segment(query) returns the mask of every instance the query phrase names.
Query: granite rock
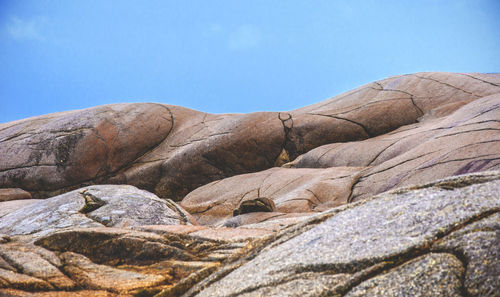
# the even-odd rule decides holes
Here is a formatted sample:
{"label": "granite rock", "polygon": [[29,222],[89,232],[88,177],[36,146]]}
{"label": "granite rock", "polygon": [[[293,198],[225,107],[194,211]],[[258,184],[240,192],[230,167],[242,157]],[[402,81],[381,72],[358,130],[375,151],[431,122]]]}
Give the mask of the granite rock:
{"label": "granite rock", "polygon": [[[429,72],[392,77],[368,84],[354,90],[313,105],[287,112],[260,112],[248,114],[209,114],[171,105],[146,103],[108,105],[82,110],[52,114],[8,123],[0,124],[0,155],[12,157],[0,159],[0,188],[22,188],[37,198],[49,197],[91,184],[130,184],[154,193],[161,197],[179,201],[192,190],[216,180],[241,174],[261,171],[292,161],[298,156],[322,145],[359,141],[376,137],[415,123],[425,123],[446,117],[468,103],[500,92],[500,74],[483,74],[437,73]],[[489,156],[488,151],[482,155],[493,158],[486,167],[484,159],[469,160],[469,169],[464,169],[462,173],[496,168],[495,156]],[[358,154],[352,150],[361,160],[377,154],[372,152]],[[482,122],[478,127],[464,126],[473,129],[486,131]],[[495,129],[487,128],[490,134],[489,138]],[[435,178],[444,178],[444,174]]]}
{"label": "granite rock", "polygon": [[369,84],[313,105],[286,112],[259,112],[248,114],[209,114],[177,106],[150,103],[116,104],[41,116],[0,125],[0,296],[326,296],[499,296],[500,170],[500,146],[500,74],[431,73],[395,76]]}
{"label": "granite rock", "polygon": [[[325,221],[311,228],[295,231],[297,235],[283,242],[266,247],[232,271],[221,273],[221,278],[210,284],[204,283],[192,289],[190,294],[200,296],[235,296],[239,294],[259,295],[263,288],[267,288],[268,294],[277,296],[285,294],[279,290],[298,273],[315,272],[323,279],[325,273],[335,279],[339,275],[347,275],[342,285],[328,286],[314,296],[351,294],[358,296],[363,293],[386,296],[403,296],[405,291],[417,295],[432,291],[441,296],[457,296],[463,286],[470,292],[496,292],[500,289],[495,272],[499,259],[495,254],[498,250],[498,245],[494,245],[493,237],[486,237],[483,244],[469,251],[470,257],[482,249],[481,260],[493,263],[486,269],[478,268],[473,277],[462,277],[463,273],[478,266],[474,261],[463,261],[463,257],[457,256],[450,250],[441,254],[435,254],[437,247],[432,247],[446,238],[457,236],[455,246],[467,247],[471,241],[466,237],[460,236],[462,229],[487,219],[500,211],[500,174],[496,173],[476,175],[475,184],[463,186],[461,178],[446,180],[447,188],[430,184],[416,189],[400,190],[386,193],[332,212],[323,214]],[[490,260],[484,251],[488,249],[497,249]],[[430,281],[424,287],[420,283],[426,279]],[[390,275],[402,272],[402,276],[394,277]],[[481,290],[477,290],[479,279]],[[496,180],[491,181],[492,174]]]}

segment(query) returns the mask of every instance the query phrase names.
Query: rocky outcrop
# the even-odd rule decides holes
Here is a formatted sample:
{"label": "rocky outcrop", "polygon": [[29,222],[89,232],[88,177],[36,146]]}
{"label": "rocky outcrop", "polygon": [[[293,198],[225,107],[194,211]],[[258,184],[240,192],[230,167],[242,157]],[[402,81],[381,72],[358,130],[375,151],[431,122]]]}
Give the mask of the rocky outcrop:
{"label": "rocky outcrop", "polygon": [[[60,225],[45,232],[22,234],[16,230],[3,229],[4,234],[0,248],[0,296],[144,296],[213,296],[368,296],[497,296],[500,286],[498,279],[499,268],[500,204],[500,171],[449,178],[420,186],[400,189],[357,202],[330,209],[276,230],[263,223],[232,228],[218,228],[195,225],[141,225],[141,220],[135,225],[111,227],[82,224],[78,227]],[[59,200],[59,209],[71,208],[74,202],[66,198],[67,204],[60,203],[69,193],[50,199]],[[122,210],[123,204],[116,204],[116,210]]]}
{"label": "rocky outcrop", "polygon": [[190,290],[187,296],[398,296],[496,296],[500,287],[498,276],[500,266],[498,261],[500,194],[500,177],[498,173],[468,176],[445,180],[413,189],[402,189],[323,213],[313,221],[284,232],[281,238],[236,263]]}
{"label": "rocky outcrop", "polygon": [[[285,216],[305,214],[317,212],[340,205],[345,204],[349,198],[350,190],[355,181],[356,174],[362,169],[358,167],[336,167],[321,169],[302,169],[275,168],[255,173],[243,174],[205,185],[189,193],[183,200],[180,205],[194,216],[200,224],[209,225],[241,225],[244,219],[245,224],[256,223],[271,218],[281,218]],[[242,203],[260,198],[260,196],[274,201],[275,208],[270,212],[254,211],[254,214],[248,213],[235,216],[234,211],[238,209]]]}
{"label": "rocky outcrop", "polygon": [[69,227],[100,227],[104,226],[111,227],[129,227],[141,225],[167,225],[192,224],[189,220],[189,214],[186,213],[173,202],[160,199],[153,194],[127,185],[115,186],[101,185],[84,188],[34,203],[11,212],[0,219],[0,233],[12,235],[24,235],[40,233],[44,234],[59,229]]}
{"label": "rocky outcrop", "polygon": [[401,296],[498,296],[500,267],[500,170],[500,93],[500,74],[416,73],[381,80],[313,105],[287,112],[212,115],[172,105],[146,103],[116,104],[31,118],[0,125],[0,296]]}
{"label": "rocky outcrop", "polygon": [[[241,174],[260,171],[292,161],[299,155],[326,144],[341,143],[370,139],[397,129],[416,129],[422,125],[428,126],[433,119],[446,117],[461,107],[478,99],[500,92],[500,74],[485,74],[420,73],[393,77],[366,85],[352,91],[314,105],[288,112],[269,112],[217,115],[204,113],[176,106],[146,103],[108,105],[83,110],[52,114],[0,125],[0,156],[11,156],[0,160],[0,188],[21,188],[31,193],[35,198],[48,197],[92,184],[129,184],[154,193],[161,197],[178,201],[194,189],[213,181]],[[378,142],[378,151],[359,154],[350,148],[351,154],[363,159],[373,158],[392,142]],[[484,129],[481,123],[478,127],[464,125],[464,129]],[[304,162],[300,166],[316,166],[315,162]],[[403,142],[392,149],[401,148]],[[379,163],[387,156],[380,156]]]}

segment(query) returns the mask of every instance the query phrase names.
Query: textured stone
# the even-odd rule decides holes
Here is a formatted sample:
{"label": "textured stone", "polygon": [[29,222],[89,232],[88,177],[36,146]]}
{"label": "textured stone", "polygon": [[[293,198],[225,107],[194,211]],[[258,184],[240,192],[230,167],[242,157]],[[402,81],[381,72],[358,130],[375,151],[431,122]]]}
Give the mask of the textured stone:
{"label": "textured stone", "polygon": [[[0,203],[0,296],[253,296],[426,296],[498,296],[499,288],[500,172],[484,172],[500,168],[499,146],[500,74],[419,73],[392,77],[367,85],[313,105],[287,112],[260,112],[248,114],[208,114],[176,106],[146,103],[110,105],[37,117],[0,125],[0,194],[8,192]],[[7,187],[26,190],[17,196]],[[29,194],[46,200],[27,199]]]}
{"label": "textured stone", "polygon": [[0,232],[11,235],[41,233],[46,234],[54,230],[71,227],[100,227],[104,226],[117,227],[157,224],[185,224],[188,220],[178,211],[179,207],[171,209],[173,202],[167,203],[152,194],[128,185],[115,186],[109,185],[87,187],[41,201],[18,209],[2,217],[0,224]]}
{"label": "textured stone", "polygon": [[28,290],[44,290],[55,289],[50,284],[40,279],[8,270],[0,269],[0,285],[3,287],[8,286],[6,287]]}
{"label": "textured stone", "polygon": [[[221,224],[224,219],[229,219],[233,216],[235,211],[242,203],[264,197],[274,201],[276,213],[307,213],[316,212],[343,204],[347,201],[350,194],[350,189],[356,178],[356,174],[362,169],[354,167],[338,167],[323,169],[305,169],[275,168],[260,172],[235,176],[200,187],[185,197],[180,205],[194,216],[199,223],[214,225]],[[267,218],[278,215],[273,213],[262,213]],[[260,221],[257,217],[254,221],[246,220],[246,223],[256,223]]]}
{"label": "textured stone", "polygon": [[500,275],[500,266],[499,262],[500,256],[500,213],[497,212],[491,216],[469,225],[465,228],[453,233],[434,244],[433,249],[438,250],[449,251],[461,256],[467,264],[464,282],[464,286],[470,296],[497,296],[500,288],[500,280],[497,275]]}
{"label": "textured stone", "polygon": [[[417,189],[384,194],[339,212],[323,223],[283,243],[259,253],[256,257],[201,292],[198,296],[227,296],[256,290],[262,287],[270,287],[298,272],[308,272],[331,271],[331,273],[353,273],[381,262],[398,263],[417,253],[430,252],[430,246],[433,242],[478,218],[500,210],[500,182],[496,173],[497,180],[488,182],[492,176],[486,175],[484,182],[467,186],[460,183],[460,178],[456,180],[456,189],[450,189],[453,181],[447,181],[448,189],[430,186]],[[279,296],[279,290],[272,293]]]}
{"label": "textured stone", "polygon": [[64,270],[81,285],[88,288],[99,289],[107,289],[113,291],[122,291],[146,287],[153,286],[159,284],[165,280],[165,278],[158,275],[146,274],[112,268],[104,265],[98,265],[93,263],[87,258],[81,255],[69,252],[61,254],[61,258],[64,263]]}
{"label": "textured stone", "polygon": [[476,100],[464,105],[459,109],[445,117],[431,120],[403,127],[390,133],[358,142],[329,144],[312,150],[301,157],[295,165],[297,168],[347,166],[364,166],[369,167],[360,172],[351,197],[352,200],[360,200],[393,188],[415,184],[419,184],[454,175],[500,168],[500,154],[498,147],[500,132],[500,108],[500,93]]}
{"label": "textured stone", "polygon": [[43,201],[39,199],[28,199],[24,200],[16,200],[0,202],[0,218],[13,212],[19,209],[29,205],[35,204],[41,201]]}
{"label": "textured stone", "polygon": [[[48,197],[90,184],[109,183],[130,184],[154,193],[163,198],[180,200],[191,191],[212,181],[240,174],[260,171],[292,161],[298,156],[322,145],[358,141],[378,136],[418,121],[425,123],[448,116],[462,106],[481,98],[500,92],[500,74],[488,74],[434,73],[430,72],[391,77],[372,83],[316,104],[288,112],[262,112],[247,114],[214,115],[170,105],[145,103],[107,105],[83,110],[52,114],[4,124],[0,124],[0,155],[13,156],[0,160],[0,188],[22,187],[37,197]],[[468,172],[487,169],[481,159],[462,172]],[[495,168],[496,161],[491,161],[487,168]]]}
{"label": "textured stone", "polygon": [[67,291],[62,291],[40,292],[30,292],[12,289],[0,289],[0,296],[11,297],[114,297],[118,294],[102,290],[89,290]]}
{"label": "textured stone", "polygon": [[40,249],[26,247],[26,246],[13,243],[8,245],[0,245],[0,256],[13,266],[18,270],[23,272],[23,274],[44,280],[59,289],[71,289],[75,286],[74,282],[63,274],[59,269],[62,266],[59,260],[56,256],[45,250],[43,250],[41,255],[36,252],[42,250]]}
{"label": "textured stone", "polygon": [[420,257],[410,261],[383,274],[368,280],[353,288],[345,297],[378,296],[443,296],[441,297],[461,296],[461,279],[465,269],[459,259],[452,255],[448,254],[432,254]]}
{"label": "textured stone", "polygon": [[104,177],[126,166],[153,148],[168,136],[173,124],[172,115],[166,106],[155,104],[117,104],[76,111],[62,112],[8,123],[0,125],[0,155],[11,156],[13,158],[3,158],[0,162],[0,184],[11,188],[21,184],[23,189],[37,192],[55,190],[76,185],[85,181]]}

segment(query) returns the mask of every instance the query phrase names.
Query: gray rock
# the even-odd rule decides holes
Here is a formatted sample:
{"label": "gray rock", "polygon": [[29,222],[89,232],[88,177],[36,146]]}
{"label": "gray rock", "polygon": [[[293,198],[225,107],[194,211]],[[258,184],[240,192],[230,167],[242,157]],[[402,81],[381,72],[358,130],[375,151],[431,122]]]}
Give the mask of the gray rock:
{"label": "gray rock", "polygon": [[20,208],[2,217],[0,224],[0,233],[11,235],[24,235],[38,233],[39,236],[59,229],[73,227],[124,227],[146,225],[168,225],[187,224],[187,218],[179,211],[180,207],[171,207],[174,203],[163,200],[151,193],[126,185],[101,185],[87,187],[54,197]]}
{"label": "gray rock", "polygon": [[[332,274],[348,273],[353,274],[381,263],[396,267],[421,254],[429,253],[431,245],[441,238],[458,231],[478,219],[500,210],[500,173],[476,175],[476,184],[464,185],[461,178],[452,179],[445,181],[447,188],[429,185],[414,189],[399,190],[379,195],[372,199],[347,207],[323,223],[281,244],[264,250],[253,259],[202,291],[198,296],[231,296],[242,293],[248,293],[265,287],[274,288],[269,295],[281,295],[278,285],[296,273],[328,271]],[[452,268],[448,279],[442,279],[451,286],[447,294],[453,295],[460,273],[460,268]],[[435,272],[428,264],[419,264],[414,267],[428,267],[427,278],[436,279]],[[342,288],[337,291],[322,292],[327,293],[344,293],[349,288]],[[441,264],[456,267],[455,260]],[[406,289],[389,286],[395,292]],[[457,276],[457,280],[451,276],[454,272]],[[417,269],[406,273],[416,273]],[[500,287],[492,287],[498,292]],[[491,181],[493,175],[497,180]]]}
{"label": "gray rock", "polygon": [[380,296],[436,296],[449,297],[454,296],[461,297],[461,279],[464,269],[459,259],[452,255],[448,254],[432,254],[432,253],[410,261],[383,274],[370,279],[362,283],[349,292],[345,297]]}
{"label": "gray rock", "polygon": [[434,244],[433,250],[440,251],[448,251],[460,256],[466,264],[466,270],[464,282],[464,286],[470,296],[498,296],[500,285],[500,266],[499,262],[500,258],[500,214],[498,212],[490,216],[470,225],[463,229],[452,233]]}

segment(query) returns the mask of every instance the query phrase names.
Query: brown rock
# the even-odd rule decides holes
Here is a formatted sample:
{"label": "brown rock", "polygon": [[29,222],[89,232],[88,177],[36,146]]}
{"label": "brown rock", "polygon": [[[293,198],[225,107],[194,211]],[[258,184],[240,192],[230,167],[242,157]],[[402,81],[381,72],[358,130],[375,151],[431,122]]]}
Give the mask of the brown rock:
{"label": "brown rock", "polygon": [[3,188],[5,189],[0,189],[0,201],[20,200],[23,199],[31,199],[32,197],[30,193],[21,189],[17,188]]}
{"label": "brown rock", "polygon": [[61,255],[61,258],[64,263],[64,270],[83,287],[97,289],[105,289],[113,291],[126,291],[139,288],[154,286],[162,283],[165,279],[165,277],[149,274],[140,273],[118,269],[103,265],[94,264],[87,258],[78,254],[70,252],[66,252]]}
{"label": "brown rock", "polygon": [[480,98],[464,105],[459,109],[445,116],[428,120],[400,128],[390,133],[358,142],[336,143],[319,147],[301,156],[294,166],[298,168],[324,168],[340,166],[366,166],[366,169],[361,171],[358,179],[353,188],[352,200],[359,200],[398,187],[429,182],[438,179],[454,175],[500,168],[500,152],[498,148],[498,138],[500,134],[500,111],[497,107],[500,103],[500,94]]}
{"label": "brown rock", "polygon": [[0,186],[5,187],[16,187],[20,185],[25,189],[34,191],[39,197],[44,190],[51,192],[81,184],[82,182],[102,178],[117,171],[146,153],[168,136],[173,124],[172,115],[166,106],[155,104],[116,104],[81,110],[53,114],[12,122],[0,125],[0,155],[13,157],[0,159]]}
{"label": "brown rock", "polygon": [[192,214],[200,224],[216,225],[233,216],[233,211],[243,203],[265,197],[272,200],[275,205],[276,212],[269,212],[250,214],[244,214],[244,216],[253,215],[254,221],[245,220],[249,223],[256,223],[284,213],[299,213],[316,212],[345,203],[349,197],[351,186],[356,178],[356,174],[363,168],[351,167],[338,167],[323,169],[301,169],[275,168],[260,172],[236,176],[208,184],[195,190],[187,195],[181,203],[182,207]]}
{"label": "brown rock", "polygon": [[0,289],[0,296],[17,297],[114,297],[118,294],[102,290],[90,290],[68,291],[60,291],[38,292],[30,292],[12,289]]}
{"label": "brown rock", "polygon": [[289,112],[213,115],[174,106],[155,104],[122,104],[97,107],[84,110],[53,114],[0,125],[0,155],[16,156],[0,160],[0,187],[21,187],[33,193],[35,197],[47,197],[88,184],[103,183],[127,183],[153,192],[162,197],[180,200],[191,191],[212,181],[240,174],[260,171],[289,162],[299,155],[324,144],[357,141],[377,136],[414,123],[419,119],[427,120],[448,115],[461,106],[480,98],[500,92],[499,74],[418,73],[410,75],[398,76],[372,83],[320,103]]}
{"label": "brown rock", "polygon": [[74,282],[63,274],[59,269],[62,265],[59,259],[53,254],[46,250],[30,246],[21,245],[14,243],[6,245],[0,245],[0,256],[24,274],[30,276],[46,281],[56,288],[64,290],[71,289],[76,286]]}

